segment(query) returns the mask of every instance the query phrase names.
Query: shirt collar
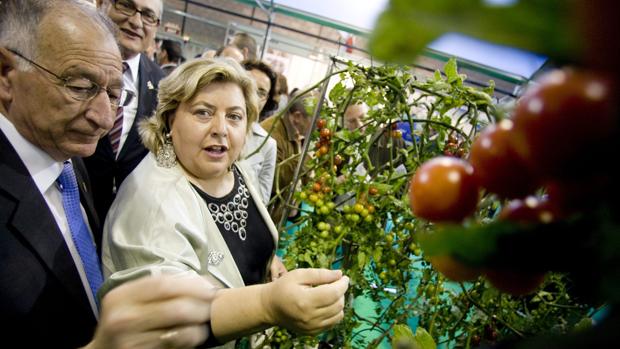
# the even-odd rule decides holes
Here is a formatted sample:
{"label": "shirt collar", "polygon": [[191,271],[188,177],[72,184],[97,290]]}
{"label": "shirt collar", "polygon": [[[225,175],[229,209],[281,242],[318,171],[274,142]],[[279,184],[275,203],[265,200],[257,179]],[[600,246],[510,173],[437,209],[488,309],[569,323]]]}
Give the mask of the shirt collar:
{"label": "shirt collar", "polygon": [[63,169],[63,163],[55,160],[40,148],[31,143],[19,133],[11,121],[6,118],[1,112],[0,114],[0,128],[7,138],[25,165],[40,192],[43,194],[54,184]]}
{"label": "shirt collar", "polygon": [[137,54],[137,55],[131,58],[124,61],[124,62],[128,64],[134,84],[136,84],[138,80],[138,73],[140,61],[141,54]]}
{"label": "shirt collar", "polygon": [[253,122],[251,126],[251,129],[252,133],[258,136],[265,137],[269,136],[268,135],[267,131],[257,122]]}

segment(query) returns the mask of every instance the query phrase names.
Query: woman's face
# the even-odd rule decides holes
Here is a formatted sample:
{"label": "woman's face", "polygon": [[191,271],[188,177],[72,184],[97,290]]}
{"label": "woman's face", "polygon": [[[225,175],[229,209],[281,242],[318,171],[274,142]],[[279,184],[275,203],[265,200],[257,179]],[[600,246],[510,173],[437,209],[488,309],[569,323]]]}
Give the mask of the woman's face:
{"label": "woman's face", "polygon": [[257,69],[253,69],[249,71],[257,86],[257,94],[259,98],[259,103],[258,107],[259,113],[262,111],[267,101],[269,96],[269,92],[271,88],[271,83],[269,78],[267,74],[260,70]]}
{"label": "woman's face", "polygon": [[178,162],[193,176],[202,180],[213,179],[225,175],[232,164],[238,157],[244,145],[247,128],[247,119],[245,98],[241,88],[237,84],[230,82],[215,82],[198,91],[194,98],[180,104],[171,120],[171,135]]}

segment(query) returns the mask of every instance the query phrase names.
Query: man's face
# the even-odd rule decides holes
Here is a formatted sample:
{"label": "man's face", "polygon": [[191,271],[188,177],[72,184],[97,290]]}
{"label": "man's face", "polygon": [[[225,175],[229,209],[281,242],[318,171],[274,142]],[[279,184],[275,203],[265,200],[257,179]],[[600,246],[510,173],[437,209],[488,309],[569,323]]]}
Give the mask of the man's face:
{"label": "man's face", "polygon": [[367,111],[365,106],[357,104],[351,104],[346,108],[344,115],[344,125],[349,131],[353,131],[359,128],[363,133],[363,120]]}
{"label": "man's face", "polygon": [[257,87],[257,94],[259,98],[259,113],[263,109],[269,97],[269,92],[271,88],[271,82],[268,76],[262,71],[257,69],[253,69],[249,71],[249,72],[252,77],[256,83]]}
{"label": "man's face", "polygon": [[118,92],[122,86],[122,69],[120,53],[113,36],[75,14],[48,14],[40,25],[40,37],[38,53],[35,57],[26,57],[64,79],[87,79],[103,88],[91,100],[76,100],[72,94],[78,86],[72,85],[75,89],[70,91],[64,83],[47,72],[31,64],[31,70],[25,71],[16,68],[19,60],[25,60],[15,55],[10,56],[14,61],[3,58],[0,77],[5,83],[0,85],[0,94],[7,118],[14,124],[20,134],[33,144],[44,150],[55,160],[62,161],[74,156],[88,156],[94,153],[98,140],[112,128],[115,114],[106,90],[108,88]]}
{"label": "man's face", "polygon": [[[118,26],[119,30],[118,41],[122,51],[123,59],[128,59],[133,57],[140,53],[145,52],[156,35],[158,24],[149,24],[145,19],[146,16],[161,18],[161,12],[162,4],[161,0],[103,0],[100,5],[106,12],[112,21]],[[142,13],[136,12],[132,15],[127,15],[126,12],[132,9],[136,9]]]}

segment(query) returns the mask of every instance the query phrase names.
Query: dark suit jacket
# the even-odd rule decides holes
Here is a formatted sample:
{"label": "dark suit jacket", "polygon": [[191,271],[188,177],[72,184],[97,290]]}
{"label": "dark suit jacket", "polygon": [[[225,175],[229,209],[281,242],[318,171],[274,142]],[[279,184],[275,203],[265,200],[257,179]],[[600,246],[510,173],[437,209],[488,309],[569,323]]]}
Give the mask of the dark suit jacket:
{"label": "dark suit jacket", "polygon": [[[1,343],[12,343],[19,348],[75,348],[85,345],[93,337],[96,321],[73,260],[53,216],[25,166],[3,133],[0,130],[0,327],[2,335]],[[81,201],[88,215],[96,241],[100,241],[102,234],[91,202]],[[80,174],[81,165],[79,159],[74,159],[74,166],[78,179],[81,197],[87,198],[89,188]]]}
{"label": "dark suit jacket", "polygon": [[137,127],[139,122],[153,114],[157,104],[157,90],[159,82],[165,75],[157,64],[149,60],[143,53],[140,59],[138,75],[138,106],[135,119],[121,150],[118,158],[116,160],[108,137],[103,137],[99,142],[95,153],[90,157],[84,159],[94,191],[93,196],[97,212],[102,223],[115,197],[116,189],[121,185],[123,181],[148,153],[141,141]]}

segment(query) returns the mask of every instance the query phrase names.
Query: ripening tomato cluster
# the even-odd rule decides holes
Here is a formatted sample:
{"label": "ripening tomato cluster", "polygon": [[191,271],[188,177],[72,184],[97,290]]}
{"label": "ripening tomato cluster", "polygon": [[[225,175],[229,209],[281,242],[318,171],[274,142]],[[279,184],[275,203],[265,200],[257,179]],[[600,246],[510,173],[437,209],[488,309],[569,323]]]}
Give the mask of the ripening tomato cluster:
{"label": "ripening tomato cluster", "polygon": [[448,142],[445,144],[443,154],[447,156],[451,156],[455,157],[462,158],[465,156],[465,150],[461,141],[460,143],[458,139],[454,134],[450,134],[448,137]]}
{"label": "ripening tomato cluster", "polygon": [[[505,119],[484,129],[472,145],[468,161],[453,157],[440,157],[429,160],[420,167],[412,179],[410,189],[410,205],[415,216],[434,222],[459,223],[475,212],[481,190],[496,194],[500,198],[510,200],[499,215],[499,219],[525,223],[548,223],[585,209],[601,198],[612,179],[608,150],[617,132],[617,92],[609,79],[592,72],[563,69],[550,72],[542,78],[539,84],[528,90],[518,102],[512,119]],[[526,294],[542,282],[544,274],[526,274],[516,271],[484,270],[483,274],[497,288],[513,294]],[[431,256],[430,263],[448,278],[459,281],[470,280],[482,272],[463,265],[450,256]],[[535,197],[538,188],[544,188],[547,196]]]}
{"label": "ripening tomato cluster", "polygon": [[316,155],[320,157],[325,155],[329,152],[330,148],[331,138],[331,129],[327,128],[327,124],[326,120],[322,119],[318,119],[316,123],[317,128],[319,131],[320,137],[319,141],[315,143],[316,151]]}

